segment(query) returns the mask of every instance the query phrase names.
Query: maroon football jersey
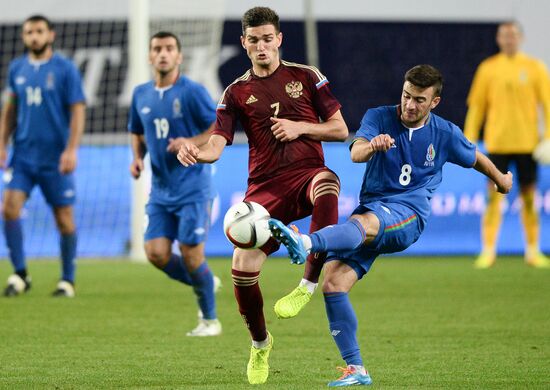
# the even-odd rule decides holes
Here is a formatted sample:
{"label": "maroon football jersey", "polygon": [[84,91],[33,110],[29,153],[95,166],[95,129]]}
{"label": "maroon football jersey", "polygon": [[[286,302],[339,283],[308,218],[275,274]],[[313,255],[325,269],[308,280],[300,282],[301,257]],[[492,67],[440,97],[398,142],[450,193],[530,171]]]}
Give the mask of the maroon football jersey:
{"label": "maroon football jersey", "polygon": [[328,80],[314,67],[283,61],[274,73],[266,77],[257,77],[251,69],[226,88],[218,104],[216,126],[213,133],[226,137],[228,144],[232,143],[237,122],[241,123],[248,138],[249,146],[249,180],[275,176],[283,170],[308,167],[315,168],[324,166],[324,157],[321,143],[302,136],[290,142],[282,142],[277,140],[270,129],[273,123],[270,119],[274,116],[295,121],[317,123],[321,120],[326,121],[340,109],[340,104],[332,94],[328,86]]}

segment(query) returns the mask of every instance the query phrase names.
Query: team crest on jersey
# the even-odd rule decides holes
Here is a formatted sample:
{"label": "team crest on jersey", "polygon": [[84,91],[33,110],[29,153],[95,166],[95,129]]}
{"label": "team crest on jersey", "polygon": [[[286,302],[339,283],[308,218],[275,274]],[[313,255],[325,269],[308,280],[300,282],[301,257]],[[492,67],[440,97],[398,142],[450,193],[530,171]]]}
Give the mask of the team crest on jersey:
{"label": "team crest on jersey", "polygon": [[55,83],[54,74],[51,72],[49,72],[46,77],[46,89],[50,89],[48,90],[54,89],[54,81]]}
{"label": "team crest on jersey", "polygon": [[524,69],[522,69],[519,74],[519,81],[524,84],[527,83],[528,79],[528,74],[526,70]]}
{"label": "team crest on jersey", "polygon": [[286,84],[285,89],[289,96],[293,98],[299,98],[303,93],[303,86],[301,82],[299,81],[290,81],[292,82]]}
{"label": "team crest on jersey", "polygon": [[434,148],[433,144],[430,144],[427,150],[426,156],[426,160],[424,164],[424,166],[434,166],[434,161],[436,154],[435,148]]}
{"label": "team crest on jersey", "polygon": [[178,118],[182,117],[181,107],[181,103],[179,99],[177,98],[175,98],[173,102],[173,107],[172,105],[173,111],[173,116],[174,118]]}
{"label": "team crest on jersey", "polygon": [[25,83],[26,82],[26,78],[23,76],[18,76],[17,78],[16,76],[15,83],[17,85],[21,85]]}

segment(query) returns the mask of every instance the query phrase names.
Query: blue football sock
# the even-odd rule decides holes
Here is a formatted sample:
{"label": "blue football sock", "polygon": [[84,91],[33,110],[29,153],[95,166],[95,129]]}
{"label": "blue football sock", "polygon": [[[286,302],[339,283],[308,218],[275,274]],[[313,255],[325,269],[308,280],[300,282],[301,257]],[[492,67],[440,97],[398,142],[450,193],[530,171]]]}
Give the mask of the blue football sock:
{"label": "blue football sock", "polygon": [[4,220],[4,232],[6,239],[6,243],[9,250],[9,256],[15,272],[22,272],[26,270],[26,264],[23,243],[23,234],[22,230],[21,219],[20,218],[13,220]]}
{"label": "blue football sock", "polygon": [[190,274],[193,281],[193,288],[197,298],[198,304],[203,314],[203,319],[217,319],[214,292],[213,290],[214,286],[213,275],[206,261]]}
{"label": "blue football sock", "polygon": [[191,286],[193,285],[193,281],[190,274],[185,265],[181,256],[176,255],[172,254],[169,261],[162,270],[166,274],[171,278],[179,281],[187,285]]}
{"label": "blue football sock", "polygon": [[358,322],[355,313],[351,304],[347,293],[339,292],[335,293],[324,293],[325,306],[329,324],[330,331],[333,338],[337,345],[342,357],[348,365],[363,365],[359,347],[356,336]]}
{"label": "blue football sock", "polygon": [[74,284],[76,263],[75,262],[77,247],[77,236],[76,232],[69,234],[62,234],[60,241],[60,246],[62,265],[62,279]]}
{"label": "blue football sock", "polygon": [[311,251],[315,253],[329,251],[348,250],[354,249],[362,244],[366,237],[366,231],[359,221],[355,219],[351,219],[342,224],[329,226],[310,234],[312,246]]}

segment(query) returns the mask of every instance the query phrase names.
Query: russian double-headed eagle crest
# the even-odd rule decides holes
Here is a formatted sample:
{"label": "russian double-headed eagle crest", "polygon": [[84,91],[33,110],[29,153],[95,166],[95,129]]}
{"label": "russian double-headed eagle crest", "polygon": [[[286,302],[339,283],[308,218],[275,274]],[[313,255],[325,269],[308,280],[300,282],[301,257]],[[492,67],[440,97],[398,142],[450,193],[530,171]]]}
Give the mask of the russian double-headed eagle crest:
{"label": "russian double-headed eagle crest", "polygon": [[288,83],[287,83],[285,87],[285,89],[289,96],[293,98],[298,98],[302,95],[303,87],[302,83],[299,81],[292,81]]}

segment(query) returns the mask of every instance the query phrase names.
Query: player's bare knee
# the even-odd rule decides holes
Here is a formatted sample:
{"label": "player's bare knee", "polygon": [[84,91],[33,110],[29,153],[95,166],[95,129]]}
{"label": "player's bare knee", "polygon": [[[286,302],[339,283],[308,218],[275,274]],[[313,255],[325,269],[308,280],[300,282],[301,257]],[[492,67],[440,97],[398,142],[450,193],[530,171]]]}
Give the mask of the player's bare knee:
{"label": "player's bare knee", "polygon": [[21,212],[25,199],[16,195],[10,191],[6,191],[4,194],[4,198],[2,204],[2,215],[5,220],[14,220],[20,217]]}
{"label": "player's bare knee", "polygon": [[75,233],[76,229],[74,222],[71,217],[71,219],[63,219],[58,221],[57,224],[59,232],[63,235],[66,235]]}
{"label": "player's bare knee", "polygon": [[164,268],[170,259],[171,253],[170,251],[163,250],[163,249],[150,246],[149,247],[146,243],[145,250],[148,261],[156,267],[160,269]]}
{"label": "player's bare knee", "polygon": [[325,277],[324,277],[322,285],[322,289],[323,293],[338,292],[347,292],[346,286],[342,284],[341,277],[336,273],[325,273]]}
{"label": "player's bare knee", "polygon": [[21,209],[18,207],[14,207],[14,205],[9,202],[4,202],[2,211],[2,215],[5,221],[6,220],[14,220],[20,217]]}
{"label": "player's bare knee", "polygon": [[323,293],[334,292],[336,292],[337,284],[335,280],[331,278],[327,278],[326,275],[324,279],[323,278],[322,289]]}
{"label": "player's bare knee", "polygon": [[54,208],[54,215],[59,232],[64,235],[74,233],[76,229],[74,222],[73,214],[73,210],[71,206],[66,206],[62,207],[58,207]]}
{"label": "player's bare knee", "polygon": [[191,272],[198,268],[205,260],[204,251],[204,244],[203,243],[196,245],[180,245],[180,251],[181,251],[186,268]]}
{"label": "player's bare knee", "polygon": [[377,216],[373,213],[366,213],[364,214],[355,214],[350,217],[350,219],[353,219],[360,223],[366,233],[366,237],[364,243],[367,244],[373,241],[377,236],[379,232],[380,226],[380,222]]}
{"label": "player's bare knee", "polygon": [[260,271],[261,267],[267,256],[266,256],[264,252],[259,249],[246,250],[237,248],[236,247],[233,255],[232,266],[233,269],[246,272],[256,272]]}

